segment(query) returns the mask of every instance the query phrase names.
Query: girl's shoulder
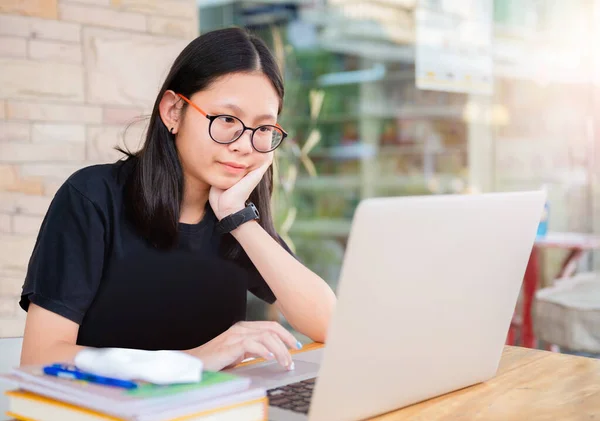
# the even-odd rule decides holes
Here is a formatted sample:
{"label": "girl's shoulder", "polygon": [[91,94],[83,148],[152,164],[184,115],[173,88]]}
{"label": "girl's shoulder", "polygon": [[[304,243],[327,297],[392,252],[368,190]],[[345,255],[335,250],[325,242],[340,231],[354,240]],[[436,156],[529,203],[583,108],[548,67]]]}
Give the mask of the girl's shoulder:
{"label": "girl's shoulder", "polygon": [[124,187],[133,167],[133,163],[130,158],[129,160],[118,161],[114,163],[91,165],[80,169],[75,172],[66,180],[65,184],[74,189],[88,199],[97,204],[102,204],[110,200],[114,196],[122,197]]}

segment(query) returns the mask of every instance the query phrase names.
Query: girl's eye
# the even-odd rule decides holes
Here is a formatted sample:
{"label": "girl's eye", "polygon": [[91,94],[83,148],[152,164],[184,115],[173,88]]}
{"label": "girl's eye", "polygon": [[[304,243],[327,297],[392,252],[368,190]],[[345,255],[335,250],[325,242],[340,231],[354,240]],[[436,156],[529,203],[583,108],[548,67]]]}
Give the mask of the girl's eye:
{"label": "girl's eye", "polygon": [[218,118],[219,122],[223,123],[232,124],[236,122],[236,121],[233,117],[227,116],[221,116],[219,117]]}

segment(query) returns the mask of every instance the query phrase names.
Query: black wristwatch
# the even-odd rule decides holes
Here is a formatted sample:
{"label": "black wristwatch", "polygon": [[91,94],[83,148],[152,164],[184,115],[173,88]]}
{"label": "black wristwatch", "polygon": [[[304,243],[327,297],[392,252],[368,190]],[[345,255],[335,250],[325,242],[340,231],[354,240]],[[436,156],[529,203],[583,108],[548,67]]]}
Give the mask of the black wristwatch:
{"label": "black wristwatch", "polygon": [[228,233],[232,231],[240,226],[245,223],[253,220],[257,220],[260,218],[258,210],[252,202],[248,202],[245,208],[233,214],[229,215],[225,217],[216,224],[216,232],[219,234],[223,234]]}

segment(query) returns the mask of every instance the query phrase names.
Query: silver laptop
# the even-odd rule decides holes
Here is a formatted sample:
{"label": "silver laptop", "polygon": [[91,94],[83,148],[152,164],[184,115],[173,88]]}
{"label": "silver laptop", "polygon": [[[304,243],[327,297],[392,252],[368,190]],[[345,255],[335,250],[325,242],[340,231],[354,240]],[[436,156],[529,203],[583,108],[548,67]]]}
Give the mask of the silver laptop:
{"label": "silver laptop", "polygon": [[270,419],[274,421],[340,421],[364,419],[485,381],[495,376],[544,204],[545,193],[533,192],[484,194],[480,195],[369,199],[362,202],[355,213],[338,288],[338,302],[325,349],[294,355],[295,370],[289,373],[272,361],[232,370],[239,374],[252,377],[253,382],[268,389],[270,398]]}

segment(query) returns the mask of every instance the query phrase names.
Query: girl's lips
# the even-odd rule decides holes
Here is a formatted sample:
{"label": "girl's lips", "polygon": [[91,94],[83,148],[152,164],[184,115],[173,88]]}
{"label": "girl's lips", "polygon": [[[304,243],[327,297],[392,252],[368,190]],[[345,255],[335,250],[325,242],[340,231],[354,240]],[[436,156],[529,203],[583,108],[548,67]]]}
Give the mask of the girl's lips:
{"label": "girl's lips", "polygon": [[247,167],[240,164],[235,163],[231,162],[219,162],[227,172],[229,172],[233,174],[238,174],[246,170]]}

